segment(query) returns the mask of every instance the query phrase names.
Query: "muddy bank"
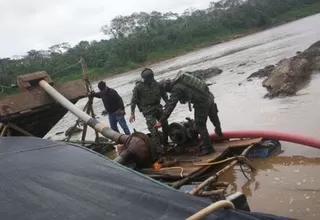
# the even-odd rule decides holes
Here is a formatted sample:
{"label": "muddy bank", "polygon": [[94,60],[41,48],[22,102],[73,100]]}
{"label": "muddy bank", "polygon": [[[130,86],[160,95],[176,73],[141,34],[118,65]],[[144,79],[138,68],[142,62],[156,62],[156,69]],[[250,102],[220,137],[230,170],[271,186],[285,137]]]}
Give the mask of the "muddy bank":
{"label": "muddy bank", "polygon": [[314,72],[320,71],[320,41],[315,42],[317,43],[312,44],[309,48],[302,52],[297,52],[297,55],[291,58],[285,59],[282,60],[275,65],[269,65],[264,68],[257,71],[251,74],[246,80],[250,81],[254,78],[261,78],[268,77],[262,82],[262,86],[266,88],[268,92],[265,96],[269,98],[291,96],[304,87]]}

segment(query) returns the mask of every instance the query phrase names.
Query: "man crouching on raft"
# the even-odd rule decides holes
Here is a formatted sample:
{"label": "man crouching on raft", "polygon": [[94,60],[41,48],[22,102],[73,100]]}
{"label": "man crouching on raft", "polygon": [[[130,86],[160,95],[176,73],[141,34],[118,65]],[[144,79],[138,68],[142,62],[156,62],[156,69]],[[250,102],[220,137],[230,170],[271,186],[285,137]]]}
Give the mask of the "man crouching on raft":
{"label": "man crouching on raft", "polygon": [[163,80],[160,82],[167,92],[171,93],[169,100],[166,104],[163,117],[156,123],[154,127],[158,128],[162,126],[162,122],[166,121],[170,116],[179,100],[182,104],[187,102],[192,103],[195,110],[194,115],[195,120],[196,128],[199,133],[201,137],[203,142],[200,151],[200,156],[206,155],[210,153],[214,152],[209,134],[207,128],[206,124],[208,115],[215,128],[215,132],[218,136],[222,137],[223,135],[220,122],[218,115],[218,111],[216,103],[214,101],[214,97],[210,90],[205,82],[187,73],[179,72],[177,76],[174,80],[169,79]]}

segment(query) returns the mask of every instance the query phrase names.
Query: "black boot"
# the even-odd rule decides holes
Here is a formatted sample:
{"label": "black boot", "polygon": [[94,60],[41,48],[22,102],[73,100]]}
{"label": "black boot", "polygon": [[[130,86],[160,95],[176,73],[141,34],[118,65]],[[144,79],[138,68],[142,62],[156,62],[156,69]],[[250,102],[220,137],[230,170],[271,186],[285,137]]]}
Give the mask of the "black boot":
{"label": "black boot", "polygon": [[214,152],[214,149],[211,147],[202,147],[200,150],[200,152],[198,156],[204,156],[210,154]]}
{"label": "black boot", "polygon": [[213,149],[205,148],[203,149],[201,149],[200,153],[197,155],[200,157],[213,153]]}

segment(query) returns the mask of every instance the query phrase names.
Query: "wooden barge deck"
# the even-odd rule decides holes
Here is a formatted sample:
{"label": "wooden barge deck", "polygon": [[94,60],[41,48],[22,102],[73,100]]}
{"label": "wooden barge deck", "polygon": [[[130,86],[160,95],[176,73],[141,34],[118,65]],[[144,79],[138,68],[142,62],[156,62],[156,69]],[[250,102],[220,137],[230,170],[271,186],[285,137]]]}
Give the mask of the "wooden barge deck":
{"label": "wooden barge deck", "polygon": [[11,95],[0,98],[0,123],[2,128],[0,135],[4,135],[17,136],[30,134],[31,135],[39,137],[43,137],[68,111],[58,103],[57,103],[43,90],[38,86],[38,82],[43,79],[50,83],[53,87],[69,100],[73,103],[75,103],[80,99],[85,97],[87,92],[84,81],[81,79],[67,82],[60,85],[56,85],[45,71],[38,72],[26,74],[17,77],[17,85],[20,91],[18,94]]}
{"label": "wooden barge deck", "polygon": [[258,147],[262,140],[262,138],[254,138],[256,139],[236,140],[231,140],[220,143],[216,143],[214,146],[215,152],[201,157],[184,153],[180,155],[169,154],[164,157],[166,162],[164,162],[161,168],[157,169],[144,169],[140,170],[140,172],[152,178],[160,180],[169,184],[176,188],[179,188],[187,183],[196,180],[194,179],[201,180],[198,178],[205,174],[210,176],[210,173],[215,173],[222,167],[224,167],[234,161],[234,165],[239,161],[234,158],[234,160],[227,157],[230,152],[235,150],[240,152],[236,157],[241,160],[241,153],[245,149],[251,146]]}

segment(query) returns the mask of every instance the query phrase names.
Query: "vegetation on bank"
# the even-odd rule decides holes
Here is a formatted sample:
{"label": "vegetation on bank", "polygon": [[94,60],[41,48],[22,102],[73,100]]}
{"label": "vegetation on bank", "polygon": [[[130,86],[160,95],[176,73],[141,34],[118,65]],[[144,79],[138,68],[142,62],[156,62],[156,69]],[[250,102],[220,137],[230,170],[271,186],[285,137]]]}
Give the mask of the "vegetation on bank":
{"label": "vegetation on bank", "polygon": [[[76,64],[81,57],[85,59],[91,77],[95,78],[117,73],[136,68],[166,59],[206,46],[232,39],[236,36],[240,36],[275,25],[290,21],[320,12],[320,4],[318,0],[222,0],[218,2],[211,2],[206,10],[189,9],[180,15],[172,12],[162,13],[154,11],[149,14],[144,12],[134,13],[128,16],[119,16],[113,19],[110,24],[102,27],[101,31],[111,38],[107,40],[95,41],[90,42],[82,41],[73,47],[66,43],[55,45],[46,50],[31,50],[24,56],[0,59],[0,85],[7,86],[14,83],[17,75],[41,70],[45,70],[53,77],[55,81],[62,82],[75,79],[81,77],[81,64]],[[9,93],[13,90],[6,88],[4,93]]]}

